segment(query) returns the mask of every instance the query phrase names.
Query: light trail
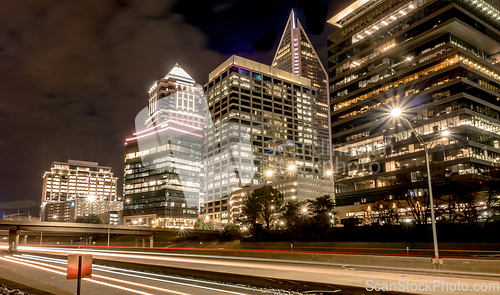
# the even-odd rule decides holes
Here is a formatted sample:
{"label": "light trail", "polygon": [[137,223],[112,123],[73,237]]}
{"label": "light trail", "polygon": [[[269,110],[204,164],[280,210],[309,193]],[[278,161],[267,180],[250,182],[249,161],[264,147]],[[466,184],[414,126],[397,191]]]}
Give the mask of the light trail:
{"label": "light trail", "polygon": [[[119,283],[131,285],[144,288],[160,291],[172,294],[179,295],[191,295],[191,294],[168,289],[161,288],[128,281],[123,280],[105,276],[94,274],[91,276],[102,279],[113,281]],[[9,258],[12,259],[28,263],[33,263],[44,266],[62,270],[66,270],[66,268],[56,266],[39,262],[17,258],[18,257],[13,257]],[[97,281],[90,279],[85,278],[84,280],[92,281],[101,283],[105,285],[112,285],[107,283]],[[142,294],[150,294],[148,293],[139,293]],[[63,273],[65,275],[67,274]],[[120,287],[122,286],[117,286]],[[132,290],[134,289],[129,289]]]}
{"label": "light trail", "polygon": [[[398,248],[374,248],[352,247],[294,247],[294,253],[317,254],[342,254],[365,255],[396,256],[408,256],[406,249]],[[223,249],[201,248],[187,248],[169,247],[168,250],[186,250],[203,252],[204,251],[219,251],[223,252],[227,251],[238,252],[267,252],[290,253],[290,250],[282,249]],[[91,248],[100,249],[145,249],[141,247],[127,246],[108,246],[86,245],[84,250],[93,251],[98,251]],[[405,252],[403,253],[372,252],[340,251],[329,251],[311,250],[307,251],[303,250],[299,250],[295,251],[295,249],[335,249],[358,250],[372,250]],[[500,253],[498,250],[468,250],[446,249],[440,249],[440,252],[449,252],[478,253]],[[39,245],[31,244],[30,247],[45,247],[68,248],[72,248],[80,250],[79,245]],[[472,258],[475,256],[451,255],[442,255],[440,256],[451,258]],[[416,257],[433,257],[433,254],[417,254],[413,253],[409,256]],[[433,252],[433,249],[410,249],[411,251],[428,252]],[[165,247],[153,247],[148,249],[165,250]],[[255,248],[263,248],[267,246],[255,246]]]}
{"label": "light trail", "polygon": [[[230,267],[239,268],[249,268],[259,270],[259,269],[274,270],[282,272],[302,272],[306,271],[310,273],[323,274],[331,275],[331,270],[327,268],[318,268],[314,266],[306,266],[284,265],[254,262],[245,263],[241,261],[236,262],[232,261],[216,261],[212,259],[198,259],[186,258],[164,257],[159,257],[156,255],[153,257],[145,255],[129,254],[120,254],[116,253],[85,251],[86,250],[78,251],[72,251],[50,248],[50,253],[64,253],[62,254],[73,253],[92,254],[96,257],[100,256],[105,259],[109,259],[109,257],[124,258],[126,262],[130,262],[131,259],[138,259],[154,261],[188,263],[201,265]],[[35,247],[33,251],[43,252],[46,251]],[[30,247],[24,247],[29,250]],[[119,259],[114,261],[120,261]]]}
{"label": "light trail", "polygon": [[[164,280],[148,277],[146,276],[151,276],[178,280],[191,282],[196,283],[201,283],[223,287],[227,287],[229,285],[215,282],[206,281],[202,281],[193,279],[177,277],[165,275],[151,273],[147,273],[133,270],[123,269],[99,265],[93,265],[93,269],[99,271],[113,273],[126,276],[130,276],[145,279],[182,285],[191,287],[204,289],[226,293],[237,295],[245,295],[247,294],[212,288],[189,284],[181,283],[174,281]],[[26,257],[29,259],[31,259],[62,264],[67,264],[67,260],[46,257],[30,255],[26,254],[20,255],[13,255],[19,257]],[[234,286],[232,285],[228,287],[235,288],[255,291],[255,289],[241,286]],[[132,275],[126,273],[138,274],[138,275]],[[139,274],[143,276],[138,276]]]}
{"label": "light trail", "polygon": [[[66,276],[66,272],[62,272],[47,268],[30,264],[31,263],[36,263],[37,262],[29,261],[30,263],[26,263],[21,261],[15,261],[18,260],[11,257],[8,258],[4,257],[0,257],[1,260],[4,260],[8,262],[15,263],[46,271]],[[82,279],[93,283],[94,283],[103,285],[127,291],[134,293],[145,295],[153,295],[155,294],[145,292],[116,285],[98,281],[91,279]],[[53,267],[58,269],[62,269],[61,268],[48,265],[49,267]]]}

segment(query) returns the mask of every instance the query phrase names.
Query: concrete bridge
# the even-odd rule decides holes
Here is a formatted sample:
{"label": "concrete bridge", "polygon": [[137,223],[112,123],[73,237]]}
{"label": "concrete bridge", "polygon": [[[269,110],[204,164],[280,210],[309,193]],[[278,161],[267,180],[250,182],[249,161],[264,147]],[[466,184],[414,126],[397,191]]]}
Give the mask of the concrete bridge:
{"label": "concrete bridge", "polygon": [[24,239],[23,244],[26,244],[28,234],[56,233],[81,234],[98,234],[119,235],[135,235],[135,242],[138,247],[138,241],[142,238],[142,246],[145,247],[145,240],[150,239],[150,247],[153,247],[153,243],[155,235],[181,235],[184,237],[217,238],[219,233],[216,231],[211,231],[188,229],[165,228],[134,226],[99,224],[74,223],[56,222],[26,221],[16,221],[2,220],[0,223],[0,231],[8,231],[9,235],[9,251],[13,252],[16,251],[19,244],[20,235],[24,235]]}

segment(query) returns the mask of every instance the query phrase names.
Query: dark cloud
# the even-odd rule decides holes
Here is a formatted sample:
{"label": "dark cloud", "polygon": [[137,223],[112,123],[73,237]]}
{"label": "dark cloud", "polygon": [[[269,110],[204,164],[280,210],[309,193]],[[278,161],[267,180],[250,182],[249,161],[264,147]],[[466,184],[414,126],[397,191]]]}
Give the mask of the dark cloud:
{"label": "dark cloud", "polygon": [[96,161],[103,165],[112,166],[115,175],[121,178],[123,172],[124,139],[133,133],[135,116],[147,103],[147,91],[153,82],[167,73],[177,61],[200,82],[206,81],[208,73],[227,57],[207,48],[208,39],[200,29],[186,23],[181,15],[169,12],[173,4],[165,1],[128,1],[126,5],[119,1],[57,1],[37,2],[1,1],[0,6],[0,43],[3,50],[0,55],[0,123],[2,134],[0,138],[0,159],[5,168],[0,173],[0,202],[6,202],[27,199],[35,201],[33,210],[37,208],[41,195],[43,172],[47,170],[52,162],[73,159]]}
{"label": "dark cloud", "polygon": [[[164,76],[177,62],[200,83],[205,83],[210,72],[231,54],[239,54],[264,63],[270,63],[291,8],[296,8],[300,19],[313,15],[295,1],[195,1],[191,0],[173,1],[154,0],[106,1],[98,0],[76,1],[29,1],[5,0],[0,2],[0,160],[3,166],[0,173],[0,203],[27,200],[37,202],[31,209],[35,211],[41,198],[42,176],[52,162],[73,159],[96,161],[103,165],[112,166],[115,176],[123,177],[124,140],[134,131],[134,117],[147,103],[147,91],[156,79]],[[326,62],[326,29],[320,35],[312,36],[312,41]],[[316,26],[307,19],[306,26]]]}
{"label": "dark cloud", "polygon": [[306,18],[306,23],[308,30],[309,34],[319,35],[323,32],[327,19],[328,8],[326,4],[320,1],[314,0],[298,0],[298,4],[305,14]]}
{"label": "dark cloud", "polygon": [[271,30],[261,39],[253,43],[253,46],[256,51],[261,52],[265,52],[269,51],[274,47],[276,38],[276,30]]}

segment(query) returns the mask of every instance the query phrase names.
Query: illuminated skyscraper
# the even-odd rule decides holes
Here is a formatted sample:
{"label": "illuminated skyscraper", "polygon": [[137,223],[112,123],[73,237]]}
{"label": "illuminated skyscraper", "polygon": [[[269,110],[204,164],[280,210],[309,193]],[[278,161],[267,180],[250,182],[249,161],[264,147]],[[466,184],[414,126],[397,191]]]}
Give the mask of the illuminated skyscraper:
{"label": "illuminated skyscraper", "polygon": [[[72,222],[76,217],[91,214],[104,213],[111,210],[121,210],[121,199],[117,197],[117,178],[114,177],[110,167],[100,166],[95,162],[68,160],[68,162],[54,162],[51,167],[50,171],[45,172],[43,178],[43,185],[41,214],[42,220]],[[70,208],[75,208],[75,204],[81,204],[75,212],[71,212]],[[93,212],[88,211],[91,206],[99,209]]]}
{"label": "illuminated skyscraper", "polygon": [[316,114],[318,122],[318,152],[325,156],[328,150],[329,135],[328,118],[328,107],[327,72],[324,67],[305,31],[293,10],[292,11],[286,25],[271,66],[311,80],[311,86],[317,88],[316,103]]}
{"label": "illuminated skyscraper", "polygon": [[203,107],[205,103],[203,99],[203,90],[177,63],[170,72],[163,78],[156,81],[149,91],[149,106],[139,113],[136,118],[136,131],[133,137],[126,140],[127,150],[125,162],[124,213],[124,224],[130,224],[151,226],[180,227],[178,226],[191,227],[198,216],[200,199],[203,201],[203,194],[201,190],[203,182],[202,148],[203,144]]}
{"label": "illuminated skyscraper", "polygon": [[[321,171],[319,167],[320,157],[314,153],[318,140],[318,125],[316,109],[316,88],[311,86],[311,80],[279,69],[237,56],[232,56],[209,74],[209,82],[204,86],[208,104],[207,122],[214,122],[206,125],[204,146],[207,200],[206,215],[225,224],[229,219],[228,213],[221,212],[219,207],[209,208],[210,204],[217,203],[220,198],[223,205],[224,198],[241,187],[264,184],[297,175],[308,178],[319,178]],[[293,200],[293,196],[289,195],[289,200]]]}
{"label": "illuminated skyscraper", "polygon": [[[329,20],[330,23],[340,28],[328,38],[332,132],[333,144],[342,147],[338,150],[348,155],[345,167],[339,166],[337,186],[337,205],[344,206],[405,199],[424,198],[428,193],[428,177],[432,180],[436,196],[448,194],[454,186],[449,183],[459,182],[482,186],[480,182],[489,179],[500,164],[500,70],[498,62],[500,58],[500,5],[498,1],[424,0],[387,0],[377,1],[357,0]],[[429,146],[429,160],[431,175],[427,174],[424,144]],[[401,111],[408,120],[389,116],[394,109]],[[441,210],[455,210],[446,205]]]}

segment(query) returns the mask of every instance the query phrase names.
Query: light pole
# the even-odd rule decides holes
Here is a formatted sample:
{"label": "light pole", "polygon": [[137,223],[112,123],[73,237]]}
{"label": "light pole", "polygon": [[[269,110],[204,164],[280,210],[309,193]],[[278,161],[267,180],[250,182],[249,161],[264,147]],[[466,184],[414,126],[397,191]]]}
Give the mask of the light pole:
{"label": "light pole", "polygon": [[93,209],[93,203],[96,199],[96,196],[92,194],[89,194],[87,197],[87,201],[90,203],[91,207],[90,213],[89,216],[89,223],[93,223],[90,221],[92,221]]}
{"label": "light pole", "polygon": [[[326,170],[325,173],[326,177],[330,178],[332,182],[332,197],[334,204],[334,206],[336,206],[335,191],[335,181],[334,177],[333,164],[332,166],[332,170]],[[332,219],[333,221],[334,219],[334,215],[332,212],[330,215]]]}
{"label": "light pole", "polygon": [[[434,263],[439,265],[439,254],[437,237],[436,226],[435,212],[434,207],[434,202],[432,188],[431,175],[429,159],[429,148],[428,144],[423,140],[421,136],[414,128],[410,122],[402,112],[401,108],[395,108],[391,110],[391,117],[402,117],[407,123],[411,129],[415,134],[420,144],[424,146],[424,148],[426,159],[426,164],[428,179],[429,198],[431,210],[431,222],[433,235],[433,239],[435,259]],[[444,131],[442,135],[449,136],[449,131]]]}

